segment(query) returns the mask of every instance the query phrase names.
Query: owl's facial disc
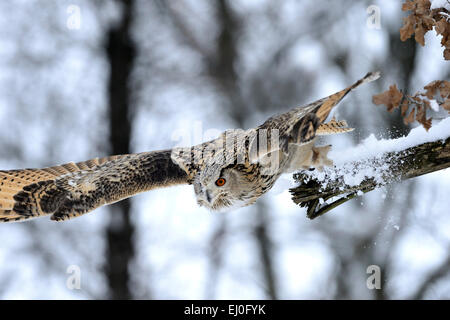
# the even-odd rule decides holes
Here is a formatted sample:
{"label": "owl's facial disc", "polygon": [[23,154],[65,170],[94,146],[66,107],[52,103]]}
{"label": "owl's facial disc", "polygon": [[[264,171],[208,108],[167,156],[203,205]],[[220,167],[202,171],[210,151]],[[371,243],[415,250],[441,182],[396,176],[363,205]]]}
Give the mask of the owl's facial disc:
{"label": "owl's facial disc", "polygon": [[225,169],[213,175],[209,176],[200,176],[194,180],[194,189],[197,197],[197,201],[199,205],[215,211],[220,211],[238,207],[242,207],[254,203],[248,199],[253,199],[252,194],[254,190],[250,189],[249,181],[246,181],[237,170],[231,169]]}
{"label": "owl's facial disc", "polygon": [[229,195],[230,187],[233,182],[231,178],[226,173],[222,174],[219,173],[209,177],[205,177],[199,176],[194,182],[194,189],[197,197],[197,201],[200,206],[206,207],[212,210],[219,210],[227,207],[231,204],[229,200]]}

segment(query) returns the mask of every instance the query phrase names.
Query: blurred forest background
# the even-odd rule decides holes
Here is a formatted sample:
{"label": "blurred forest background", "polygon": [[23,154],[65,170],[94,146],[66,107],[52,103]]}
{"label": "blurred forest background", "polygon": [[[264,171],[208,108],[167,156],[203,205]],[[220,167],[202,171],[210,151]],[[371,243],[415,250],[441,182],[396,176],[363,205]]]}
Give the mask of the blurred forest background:
{"label": "blurred forest background", "polygon": [[[353,133],[328,139],[336,148],[354,145],[373,132],[378,138],[398,137],[409,132],[400,117],[372,104],[371,96],[393,85],[414,93],[432,80],[449,78],[450,71],[434,31],[426,34],[426,47],[419,47],[412,39],[401,43],[398,31],[402,22],[401,1],[338,1],[176,0],[110,0],[82,1],[13,0],[0,3],[0,169],[42,167],[108,155],[161,149],[202,142],[229,128],[249,128],[262,123],[268,116],[317,99],[341,89],[369,71],[382,70],[382,80],[360,88],[344,100],[336,115],[357,128]],[[349,202],[321,218],[309,222],[304,210],[292,203],[288,189],[293,179],[288,175],[253,206],[226,213],[212,213],[197,206],[191,185],[148,192],[65,223],[56,223],[45,218],[23,223],[0,225],[0,299],[379,299],[406,298],[431,299],[450,298],[450,197],[450,173],[446,170],[381,189]],[[369,265],[378,265],[382,270],[381,289],[370,290],[366,285]],[[69,289],[66,284],[71,266],[78,266],[81,273],[81,289]],[[380,27],[371,25],[370,5],[376,5],[380,14]]]}

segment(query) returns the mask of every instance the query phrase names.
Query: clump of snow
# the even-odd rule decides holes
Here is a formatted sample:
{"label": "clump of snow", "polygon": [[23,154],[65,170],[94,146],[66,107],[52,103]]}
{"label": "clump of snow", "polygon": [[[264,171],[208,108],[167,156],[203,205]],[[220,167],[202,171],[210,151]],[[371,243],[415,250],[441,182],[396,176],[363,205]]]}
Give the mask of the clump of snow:
{"label": "clump of snow", "polygon": [[332,149],[329,154],[330,159],[333,159],[336,165],[358,160],[376,157],[384,153],[401,151],[414,146],[421,144],[440,140],[444,140],[450,136],[450,117],[442,120],[438,123],[434,123],[428,132],[421,126],[415,128],[411,130],[408,136],[395,139],[386,140],[382,139],[379,140],[372,134],[360,144],[344,152]]}
{"label": "clump of snow", "polygon": [[375,158],[365,159],[354,159],[350,162],[337,164],[336,162],[334,168],[326,167],[322,172],[314,171],[309,171],[304,174],[309,178],[313,178],[323,183],[321,187],[325,188],[328,182],[337,180],[338,179],[342,179],[345,184],[349,186],[355,186],[360,184],[365,178],[374,178],[375,182],[380,185],[384,185],[386,180],[391,174],[389,164],[389,158],[383,154]]}
{"label": "clump of snow", "polygon": [[[444,140],[450,136],[450,118],[446,118],[438,123],[434,123],[428,133],[422,126],[412,129],[408,136],[389,140],[381,139],[379,140],[372,134],[360,144],[352,148],[343,150],[331,150],[328,157],[334,161],[334,168],[325,168],[321,173],[317,170],[304,172],[307,177],[316,179],[322,182],[324,188],[328,181],[333,181],[341,177],[346,185],[353,186],[359,185],[364,179],[373,178],[378,185],[383,185],[392,175],[389,163],[401,154],[405,149],[429,142]],[[394,152],[399,152],[390,156],[386,154]]]}

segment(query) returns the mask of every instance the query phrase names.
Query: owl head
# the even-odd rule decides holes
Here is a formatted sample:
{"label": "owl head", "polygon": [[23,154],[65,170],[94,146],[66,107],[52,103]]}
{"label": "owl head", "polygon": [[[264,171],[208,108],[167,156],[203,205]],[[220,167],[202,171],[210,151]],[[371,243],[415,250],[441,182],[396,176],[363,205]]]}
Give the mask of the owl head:
{"label": "owl head", "polygon": [[262,193],[252,174],[247,174],[239,165],[217,166],[207,166],[197,174],[193,181],[194,191],[199,205],[210,209],[220,211],[249,205],[254,203]]}
{"label": "owl head", "polygon": [[261,189],[261,185],[257,179],[260,176],[253,169],[257,167],[250,164],[238,164],[239,153],[235,150],[244,150],[245,139],[236,139],[245,135],[243,130],[235,130],[225,131],[218,139],[190,148],[183,148],[173,149],[171,159],[187,172],[190,177],[190,182],[194,187],[195,194],[199,205],[213,210],[223,210],[245,206],[253,204],[262,193]]}

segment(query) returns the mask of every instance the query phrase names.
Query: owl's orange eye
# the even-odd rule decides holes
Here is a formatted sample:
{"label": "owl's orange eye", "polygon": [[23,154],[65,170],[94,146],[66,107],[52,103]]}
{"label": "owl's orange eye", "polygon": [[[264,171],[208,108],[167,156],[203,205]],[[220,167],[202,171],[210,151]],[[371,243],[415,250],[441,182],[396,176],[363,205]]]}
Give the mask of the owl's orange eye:
{"label": "owl's orange eye", "polygon": [[226,181],[224,178],[220,178],[216,180],[215,184],[220,187],[224,185],[225,185]]}

